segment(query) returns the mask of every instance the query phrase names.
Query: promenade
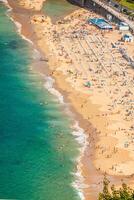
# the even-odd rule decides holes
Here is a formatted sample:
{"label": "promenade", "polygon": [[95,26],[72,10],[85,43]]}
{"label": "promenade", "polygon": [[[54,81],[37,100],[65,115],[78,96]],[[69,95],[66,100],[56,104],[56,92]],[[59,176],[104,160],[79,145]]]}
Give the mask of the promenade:
{"label": "promenade", "polygon": [[99,0],[92,0],[92,1],[100,6],[107,11],[113,16],[114,16],[121,21],[123,21],[127,23],[130,27],[131,30],[134,34],[134,22],[130,20],[124,15],[121,13],[120,13],[113,8],[107,4]]}

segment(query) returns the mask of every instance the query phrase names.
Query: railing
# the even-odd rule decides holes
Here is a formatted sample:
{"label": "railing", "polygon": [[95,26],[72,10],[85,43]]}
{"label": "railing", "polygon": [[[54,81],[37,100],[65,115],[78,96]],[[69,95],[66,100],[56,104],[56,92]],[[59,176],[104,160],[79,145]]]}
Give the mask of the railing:
{"label": "railing", "polygon": [[[129,25],[130,29],[132,32],[133,34],[134,32],[134,22],[130,20],[125,16],[123,14],[116,10],[106,2],[105,1],[95,0],[89,0],[89,6],[91,3],[92,2],[100,6],[105,10],[111,14],[111,15],[116,17],[119,21],[123,21]],[[69,0],[71,1],[79,4],[79,5],[88,7],[88,1],[80,0]],[[94,6],[95,8],[95,5],[91,5]],[[86,1],[86,6],[85,4]]]}

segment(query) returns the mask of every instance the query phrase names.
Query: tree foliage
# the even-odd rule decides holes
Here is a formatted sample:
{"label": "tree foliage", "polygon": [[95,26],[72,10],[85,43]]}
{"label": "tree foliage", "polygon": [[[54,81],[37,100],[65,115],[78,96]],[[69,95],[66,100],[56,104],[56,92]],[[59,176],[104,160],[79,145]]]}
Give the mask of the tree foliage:
{"label": "tree foliage", "polygon": [[100,193],[99,194],[98,200],[134,200],[134,190],[129,187],[124,183],[122,183],[122,186],[118,189],[117,190],[113,184],[110,188],[109,183],[111,182],[105,177],[104,176],[103,185],[103,191]]}

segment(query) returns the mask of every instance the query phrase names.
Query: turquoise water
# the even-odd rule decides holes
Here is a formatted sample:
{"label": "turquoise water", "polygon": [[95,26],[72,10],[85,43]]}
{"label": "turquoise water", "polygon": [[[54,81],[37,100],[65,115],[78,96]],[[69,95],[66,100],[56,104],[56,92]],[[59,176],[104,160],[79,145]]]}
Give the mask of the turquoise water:
{"label": "turquoise water", "polygon": [[65,16],[78,8],[77,6],[73,5],[66,0],[46,0],[44,4],[43,9],[42,9],[46,15],[50,16],[51,18],[55,20],[56,19],[62,19],[63,17],[64,16]]}
{"label": "turquoise water", "polygon": [[25,41],[16,33],[16,29],[14,25],[6,15],[6,8],[0,2],[0,199],[40,200],[79,200],[77,192],[70,184],[75,180],[71,172],[75,172],[75,164],[74,159],[78,153],[78,145],[74,137],[71,133],[72,131],[70,127],[71,121],[63,112],[61,106],[52,95],[47,92],[42,83],[39,76],[30,70],[30,65],[32,65],[32,50],[29,44]]}

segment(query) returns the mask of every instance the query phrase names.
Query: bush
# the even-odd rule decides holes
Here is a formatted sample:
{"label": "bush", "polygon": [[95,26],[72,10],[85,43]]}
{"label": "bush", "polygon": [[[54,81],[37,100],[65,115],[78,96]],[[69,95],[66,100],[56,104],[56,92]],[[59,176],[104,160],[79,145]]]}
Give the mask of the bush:
{"label": "bush", "polygon": [[134,3],[134,0],[127,0],[128,3]]}
{"label": "bush", "polygon": [[99,195],[98,200],[134,200],[134,190],[133,190],[124,183],[122,184],[121,188],[118,189],[117,190],[113,184],[110,188],[109,185],[110,181],[105,177],[104,176],[103,185],[103,189],[102,193],[99,193]]}

